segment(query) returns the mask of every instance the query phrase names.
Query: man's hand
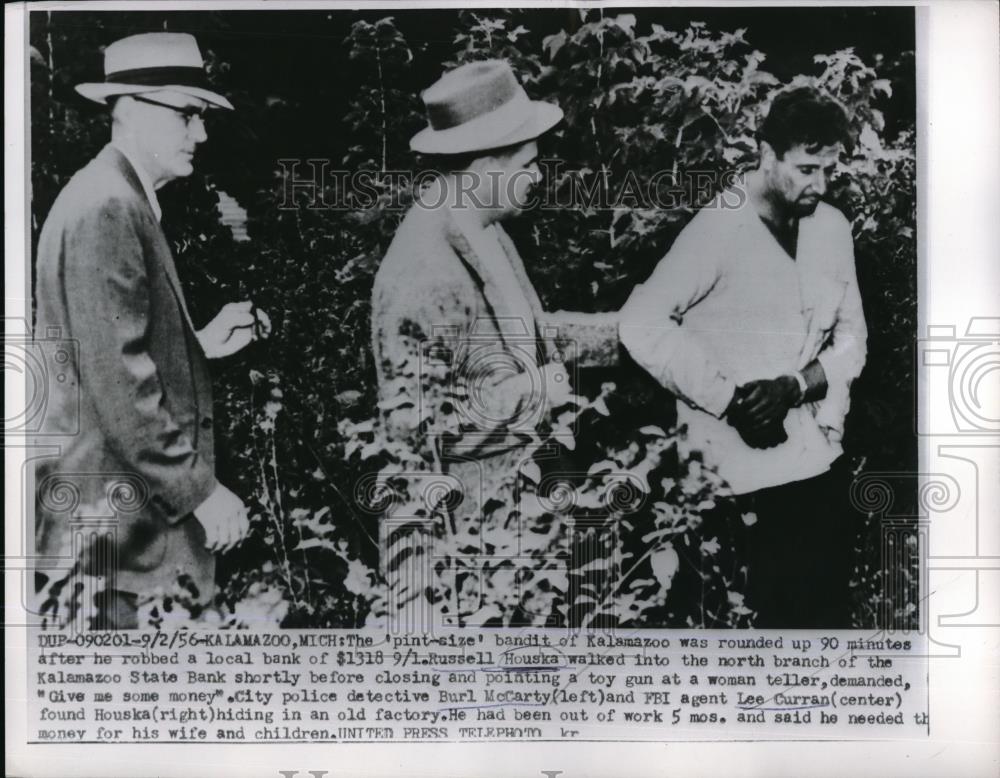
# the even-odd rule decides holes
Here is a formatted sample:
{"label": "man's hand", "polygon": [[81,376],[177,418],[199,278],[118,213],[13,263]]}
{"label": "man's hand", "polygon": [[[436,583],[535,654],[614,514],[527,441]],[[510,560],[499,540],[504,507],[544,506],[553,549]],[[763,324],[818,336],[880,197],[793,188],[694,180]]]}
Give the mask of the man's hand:
{"label": "man's hand", "polygon": [[249,521],[246,507],[240,498],[223,485],[218,484],[210,496],[194,510],[194,516],[204,527],[206,534],[205,546],[212,552],[221,552],[230,549],[245,537],[249,528]]}
{"label": "man's hand", "polygon": [[[783,377],[772,381],[756,381],[737,387],[724,415],[730,425],[734,427],[748,446],[760,449],[772,448],[788,440],[783,424],[787,411],[798,400],[799,388],[794,378]],[[791,389],[785,383],[786,379],[792,383]]]}
{"label": "man's hand", "polygon": [[271,323],[266,313],[254,307],[252,301],[246,301],[227,304],[208,325],[197,333],[198,339],[207,357],[212,358],[220,358],[236,353],[254,340],[268,337],[271,330]]}
{"label": "man's hand", "polygon": [[754,381],[741,386],[738,391],[741,397],[739,405],[741,416],[750,427],[763,428],[782,423],[787,413],[802,397],[797,381],[792,376],[782,376],[776,379]]}
{"label": "man's hand", "polygon": [[735,428],[745,443],[752,448],[762,449],[771,448],[785,442],[787,439],[782,420],[763,427],[755,427],[751,425],[744,412],[745,399],[750,392],[744,387],[737,387],[725,413],[728,423]]}

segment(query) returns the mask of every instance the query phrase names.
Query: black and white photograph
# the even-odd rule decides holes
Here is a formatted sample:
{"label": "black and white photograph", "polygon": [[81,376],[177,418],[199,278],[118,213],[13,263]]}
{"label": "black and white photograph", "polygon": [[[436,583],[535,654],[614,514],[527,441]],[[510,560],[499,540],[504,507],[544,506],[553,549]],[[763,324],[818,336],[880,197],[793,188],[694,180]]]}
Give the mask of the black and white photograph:
{"label": "black and white photograph", "polygon": [[554,4],[251,2],[30,2],[5,11],[5,390],[8,770],[13,775],[313,775],[892,775],[993,775],[998,764],[995,651],[1000,618],[998,291],[1000,95],[997,7],[987,2]]}
{"label": "black and white photograph", "polygon": [[38,429],[54,455],[37,460],[35,528],[39,605],[46,622],[115,630],[183,624],[333,628],[392,623],[481,627],[915,628],[920,594],[916,526],[881,526],[875,473],[916,471],[914,367],[917,268],[914,8],[401,9],[390,11],[31,12],[31,157],[34,332],[66,373],[50,386]]}

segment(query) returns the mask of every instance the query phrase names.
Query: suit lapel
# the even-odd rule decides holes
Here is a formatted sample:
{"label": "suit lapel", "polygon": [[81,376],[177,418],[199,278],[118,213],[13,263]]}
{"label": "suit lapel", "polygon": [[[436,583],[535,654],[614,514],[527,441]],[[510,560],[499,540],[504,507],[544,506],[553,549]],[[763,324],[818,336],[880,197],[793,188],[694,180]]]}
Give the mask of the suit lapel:
{"label": "suit lapel", "polygon": [[136,198],[140,201],[148,216],[150,223],[149,227],[156,244],[155,255],[165,273],[184,318],[192,332],[196,332],[187,307],[182,287],[168,242],[160,224],[155,215],[139,179],[131,164],[125,156],[113,146],[109,144],[102,151],[98,158],[104,160],[118,171],[128,183]]}
{"label": "suit lapel", "polygon": [[[507,258],[500,243],[487,232],[472,225],[466,225],[458,214],[448,211],[446,231],[449,242],[476,281],[490,309],[499,331],[505,341],[510,338],[535,339],[535,317],[531,302],[525,296],[518,281],[512,290],[510,283],[504,283],[503,270],[497,263],[507,262]],[[516,281],[516,270],[513,275]]]}
{"label": "suit lapel", "polygon": [[157,237],[158,248],[156,255],[167,276],[184,318],[193,332],[197,331],[191,319],[184,296],[183,290],[167,240],[160,228]]}
{"label": "suit lapel", "polygon": [[[495,227],[501,245],[514,272],[525,298],[530,305],[534,321],[537,329],[544,317],[540,299],[527,273],[524,263],[513,242],[498,223]],[[545,362],[558,351],[554,336],[546,331],[538,331],[537,336],[541,342],[541,358]]]}

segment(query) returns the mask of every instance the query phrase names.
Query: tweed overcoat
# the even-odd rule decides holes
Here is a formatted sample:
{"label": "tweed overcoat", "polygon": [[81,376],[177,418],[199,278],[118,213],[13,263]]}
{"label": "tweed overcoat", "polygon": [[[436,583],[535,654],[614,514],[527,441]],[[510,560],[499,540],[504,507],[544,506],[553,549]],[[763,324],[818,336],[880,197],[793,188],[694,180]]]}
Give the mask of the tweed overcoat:
{"label": "tweed overcoat", "polygon": [[485,459],[524,444],[547,409],[539,366],[556,360],[584,367],[616,363],[618,356],[617,318],[610,315],[544,311],[515,246],[498,223],[485,229],[473,223],[474,211],[439,205],[442,195],[431,193],[409,210],[375,275],[372,308],[372,335],[380,402],[391,436],[404,437],[430,415],[437,413],[437,429],[442,429],[441,405],[454,408],[440,454],[458,459]]}
{"label": "tweed overcoat", "polygon": [[[549,410],[545,371],[554,362],[571,363],[578,368],[616,363],[618,356],[617,319],[610,315],[544,311],[515,246],[498,223],[483,228],[472,209],[439,205],[446,197],[432,188],[412,207],[399,228],[375,276],[372,313],[373,348],[378,374],[379,400],[389,437],[412,442],[437,469],[453,476],[452,487],[463,491],[460,513],[475,520],[504,478],[518,468],[520,455]],[[436,430],[432,437],[413,433],[425,429]]]}
{"label": "tweed overcoat", "polygon": [[54,456],[41,459],[36,471],[35,545],[49,571],[81,561],[87,573],[107,576],[109,588],[138,593],[174,584],[179,573],[187,573],[204,596],[214,592],[214,556],[204,547],[205,531],[191,513],[215,488],[211,384],[206,360],[189,316],[170,247],[134,169],[122,153],[109,144],[69,181],[56,200],[42,229],[37,256],[35,337],[40,343],[61,344],[60,380],[51,381],[40,440]]}

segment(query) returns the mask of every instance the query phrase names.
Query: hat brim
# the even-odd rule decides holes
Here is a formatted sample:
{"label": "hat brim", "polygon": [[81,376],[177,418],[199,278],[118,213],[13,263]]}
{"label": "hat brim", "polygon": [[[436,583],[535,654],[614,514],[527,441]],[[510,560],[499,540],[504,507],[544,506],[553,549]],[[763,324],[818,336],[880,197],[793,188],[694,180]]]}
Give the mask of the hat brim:
{"label": "hat brim", "polygon": [[233,105],[223,96],[211,91],[199,87],[183,85],[166,85],[153,87],[146,85],[141,85],[107,82],[79,84],[75,87],[76,91],[84,97],[100,104],[106,104],[109,98],[165,90],[175,91],[201,99],[213,106],[230,110],[234,110]]}
{"label": "hat brim", "polygon": [[557,124],[563,117],[563,109],[553,104],[540,101],[530,101],[531,110],[524,121],[511,131],[491,135],[480,128],[470,128],[464,125],[442,130],[438,130],[428,127],[416,134],[410,141],[410,146],[413,151],[429,154],[462,154],[499,148],[529,141],[539,137]]}

